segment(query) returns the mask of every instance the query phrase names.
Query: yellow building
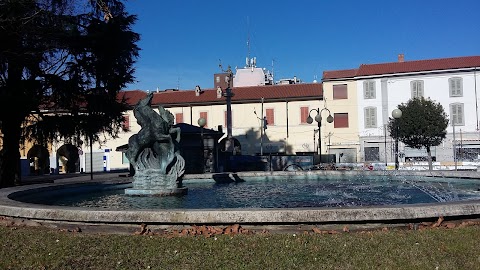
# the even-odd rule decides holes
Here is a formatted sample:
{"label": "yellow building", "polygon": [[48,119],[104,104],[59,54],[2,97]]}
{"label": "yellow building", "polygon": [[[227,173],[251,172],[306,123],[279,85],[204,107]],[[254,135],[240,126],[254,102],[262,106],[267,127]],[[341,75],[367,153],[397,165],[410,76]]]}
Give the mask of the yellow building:
{"label": "yellow building", "polygon": [[325,138],[327,147],[329,148],[329,152],[336,155],[341,160],[336,161],[344,162],[355,163],[361,160],[359,155],[360,151],[359,139],[358,114],[357,90],[355,76],[356,72],[355,68],[350,70],[325,71],[323,75],[324,102],[322,107],[329,108],[334,118],[333,124],[327,124],[325,128],[322,128],[322,138]]}

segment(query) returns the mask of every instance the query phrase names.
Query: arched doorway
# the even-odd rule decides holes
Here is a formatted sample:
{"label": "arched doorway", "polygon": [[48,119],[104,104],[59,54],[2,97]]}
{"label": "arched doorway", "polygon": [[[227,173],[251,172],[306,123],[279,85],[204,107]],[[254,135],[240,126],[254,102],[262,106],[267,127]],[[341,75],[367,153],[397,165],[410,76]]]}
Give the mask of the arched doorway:
{"label": "arched doorway", "polygon": [[[240,155],[241,153],[241,145],[238,139],[234,138],[232,138],[234,150],[234,155]],[[219,143],[220,150],[223,152],[227,151],[226,150],[227,138],[223,138]]]}
{"label": "arched doorway", "polygon": [[45,147],[41,145],[34,145],[27,153],[27,159],[29,160],[30,164],[30,173],[39,175],[42,174],[48,174],[50,171],[50,165],[49,152],[46,147]]}
{"label": "arched doorway", "polygon": [[63,144],[57,151],[57,160],[59,160],[61,164],[64,169],[62,170],[66,173],[74,173],[79,171],[79,157],[78,148],[75,146],[71,144]]}

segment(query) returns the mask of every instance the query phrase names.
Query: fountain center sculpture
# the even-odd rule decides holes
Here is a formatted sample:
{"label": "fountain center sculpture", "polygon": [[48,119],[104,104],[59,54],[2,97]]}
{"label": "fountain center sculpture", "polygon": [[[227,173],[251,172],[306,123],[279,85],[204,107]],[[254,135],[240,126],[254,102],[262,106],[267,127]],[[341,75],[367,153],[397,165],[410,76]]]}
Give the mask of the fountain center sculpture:
{"label": "fountain center sculpture", "polygon": [[153,97],[153,93],[149,93],[146,97],[138,102],[134,109],[134,115],[138,123],[141,127],[140,131],[129,138],[126,156],[135,170],[133,178],[133,188],[124,190],[126,194],[139,196],[152,195],[162,196],[186,194],[187,190],[182,184],[182,177],[185,171],[185,159],[180,155],[179,146],[181,132],[179,127],[173,127],[174,118],[172,114],[159,105],[159,113],[152,109],[151,104]]}

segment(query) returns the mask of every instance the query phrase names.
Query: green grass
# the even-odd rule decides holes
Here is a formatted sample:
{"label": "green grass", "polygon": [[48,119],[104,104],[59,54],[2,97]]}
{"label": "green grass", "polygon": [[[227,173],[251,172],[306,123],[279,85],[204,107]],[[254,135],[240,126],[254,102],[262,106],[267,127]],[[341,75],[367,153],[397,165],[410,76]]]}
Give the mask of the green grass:
{"label": "green grass", "polygon": [[431,229],[419,231],[403,230],[377,231],[366,233],[315,234],[286,234],[222,235],[208,238],[201,236],[167,237],[163,236],[72,233],[40,227],[22,227],[16,228],[0,226],[0,269],[433,269],[480,269],[480,226],[474,226],[451,229]]}

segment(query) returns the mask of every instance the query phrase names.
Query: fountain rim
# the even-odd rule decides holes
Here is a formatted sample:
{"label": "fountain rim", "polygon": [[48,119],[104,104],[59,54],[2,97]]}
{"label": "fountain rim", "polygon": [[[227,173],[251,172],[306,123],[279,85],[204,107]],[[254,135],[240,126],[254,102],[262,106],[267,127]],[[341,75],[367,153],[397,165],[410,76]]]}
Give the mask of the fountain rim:
{"label": "fountain rim", "polygon": [[[63,185],[78,184],[111,183],[128,183],[127,179],[112,181],[110,178],[92,181],[74,181],[59,183],[39,184],[29,185],[0,189],[0,216],[4,216],[41,221],[47,221],[73,223],[120,224],[136,224],[140,223],[172,225],[211,224],[310,224],[333,223],[361,223],[398,222],[404,223],[415,220],[443,217],[478,217],[480,213],[480,200],[462,201],[442,203],[356,207],[316,208],[263,208],[219,209],[170,209],[118,210],[45,205],[20,202],[9,198],[13,193],[47,187],[59,187]],[[457,178],[480,178],[475,171],[470,173],[426,172],[397,172],[406,175],[441,176]],[[254,172],[236,173],[243,176],[266,176],[318,174],[327,174],[331,175],[332,171],[310,171],[308,172]],[[347,171],[345,172],[334,172],[333,174],[352,175],[364,174],[377,175],[392,173],[387,171],[369,172]],[[211,177],[212,175],[189,175],[185,180]]]}

